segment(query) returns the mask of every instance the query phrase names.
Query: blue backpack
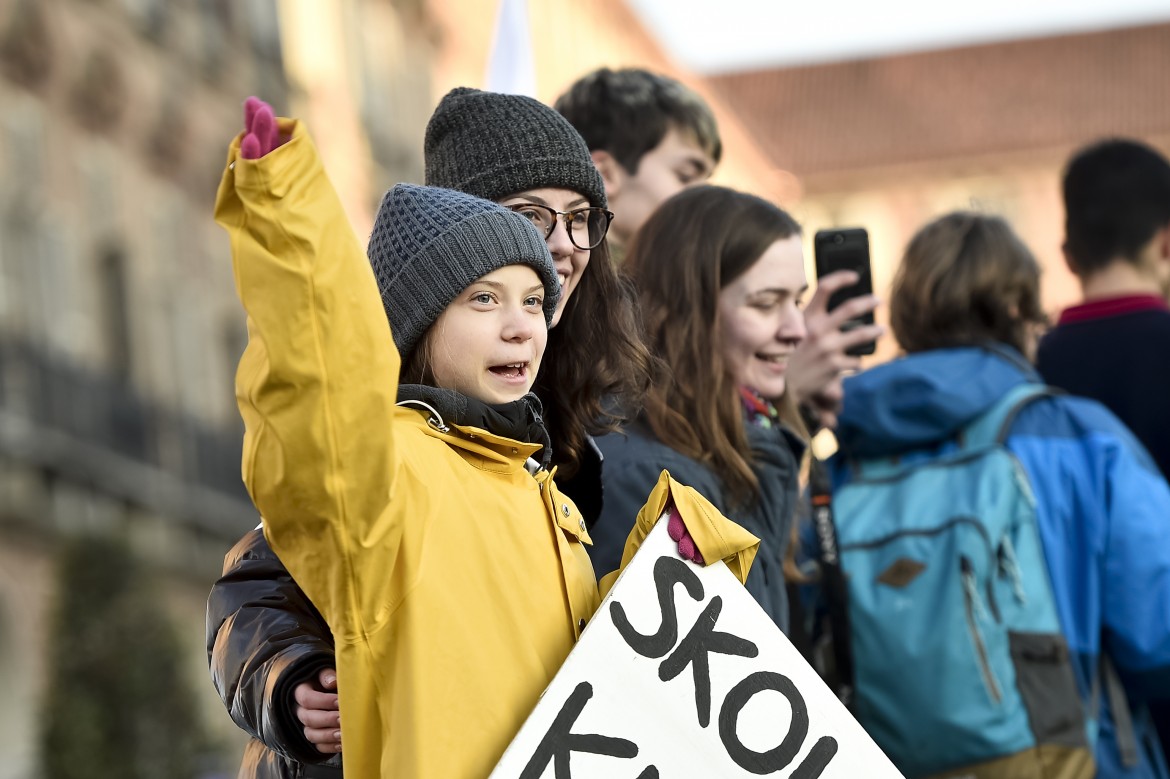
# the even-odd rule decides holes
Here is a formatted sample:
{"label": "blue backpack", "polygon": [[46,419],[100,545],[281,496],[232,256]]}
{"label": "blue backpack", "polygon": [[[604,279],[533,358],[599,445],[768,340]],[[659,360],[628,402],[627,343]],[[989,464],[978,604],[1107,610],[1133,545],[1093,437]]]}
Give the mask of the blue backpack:
{"label": "blue backpack", "polygon": [[1088,721],[1058,617],[1036,520],[1035,501],[1025,472],[1003,442],[1016,414],[1026,403],[1053,392],[1041,384],[1024,384],[1013,390],[951,440],[928,452],[912,452],[898,459],[834,460],[834,469],[848,469],[851,478],[832,494],[832,516],[848,605],[848,632],[851,638],[853,714],[908,779],[928,777],[1093,779],[1095,769],[1088,734]]}

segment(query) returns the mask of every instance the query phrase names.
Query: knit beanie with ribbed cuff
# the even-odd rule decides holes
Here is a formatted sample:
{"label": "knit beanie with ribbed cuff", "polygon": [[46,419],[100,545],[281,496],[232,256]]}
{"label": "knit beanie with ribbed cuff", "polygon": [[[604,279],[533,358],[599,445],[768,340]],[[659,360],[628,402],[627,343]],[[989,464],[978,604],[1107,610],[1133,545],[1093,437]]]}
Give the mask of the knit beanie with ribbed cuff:
{"label": "knit beanie with ribbed cuff", "polygon": [[498,200],[526,190],[546,188],[564,188],[584,195],[594,207],[607,207],[607,201],[603,182],[583,138],[568,121],[553,109],[530,97],[482,91],[459,86],[443,97],[428,123],[424,143],[426,184],[460,190],[490,200]]}
{"label": "knit beanie with ribbed cuff", "polygon": [[544,240],[528,219],[492,202],[460,192],[433,187],[399,184],[384,195],[373,229],[367,251],[400,355],[406,359],[430,326],[462,291],[486,274],[510,264],[526,264],[536,271],[545,289],[543,307],[546,323],[550,324],[561,292],[556,272]]}

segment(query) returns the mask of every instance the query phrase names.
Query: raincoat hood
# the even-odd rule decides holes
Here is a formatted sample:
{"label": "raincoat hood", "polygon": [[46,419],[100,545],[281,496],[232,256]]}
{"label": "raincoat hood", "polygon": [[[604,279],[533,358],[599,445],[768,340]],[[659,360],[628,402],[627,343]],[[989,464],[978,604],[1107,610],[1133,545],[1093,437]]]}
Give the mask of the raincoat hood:
{"label": "raincoat hood", "polygon": [[896,359],[845,380],[843,407],[836,433],[842,452],[853,457],[891,456],[950,438],[1014,386],[1025,381],[1039,381],[1037,374],[1018,352],[1004,345],[933,350]]}

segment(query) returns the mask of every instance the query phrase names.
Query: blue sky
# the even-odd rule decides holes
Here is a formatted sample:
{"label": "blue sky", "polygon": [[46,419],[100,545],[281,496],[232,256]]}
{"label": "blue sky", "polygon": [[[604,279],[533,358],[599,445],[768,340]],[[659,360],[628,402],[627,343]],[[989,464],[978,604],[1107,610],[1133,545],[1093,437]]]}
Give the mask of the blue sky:
{"label": "blue sky", "polygon": [[630,4],[674,60],[697,73],[710,73],[861,58],[886,54],[1011,39],[1080,32],[1149,23],[1170,21],[1170,0],[969,0],[960,4],[914,0],[800,0],[629,0]]}

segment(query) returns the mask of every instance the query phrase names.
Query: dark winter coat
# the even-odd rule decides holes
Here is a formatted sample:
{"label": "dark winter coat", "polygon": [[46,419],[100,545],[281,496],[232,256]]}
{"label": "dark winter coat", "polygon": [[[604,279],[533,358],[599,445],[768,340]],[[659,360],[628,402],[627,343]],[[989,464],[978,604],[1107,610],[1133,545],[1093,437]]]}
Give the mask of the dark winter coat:
{"label": "dark winter coat", "polygon": [[708,466],[667,447],[657,439],[641,419],[622,431],[596,439],[606,461],[602,476],[605,498],[599,520],[589,531],[595,544],[589,549],[595,570],[601,572],[618,569],[625,542],[648,490],[652,488],[664,468],[678,481],[696,489],[724,514],[760,539],[759,550],[746,583],[747,589],[782,630],[788,629],[788,601],[782,563],[787,551],[797,502],[799,461],[805,446],[794,434],[783,428],[747,427],[748,442],[755,460],[754,470],[760,484],[761,499],[746,508],[733,505],[723,483]]}
{"label": "dark winter coat", "polygon": [[302,682],[313,680],[321,669],[334,666],[333,638],[324,620],[309,601],[267,543],[260,529],[247,533],[225,557],[223,576],[216,582],[208,599],[206,630],[208,658],[213,683],[235,723],[251,736],[239,774],[239,779],[298,779],[302,777],[342,777],[340,758],[321,754],[304,736],[302,727],[295,715],[294,688]]}

